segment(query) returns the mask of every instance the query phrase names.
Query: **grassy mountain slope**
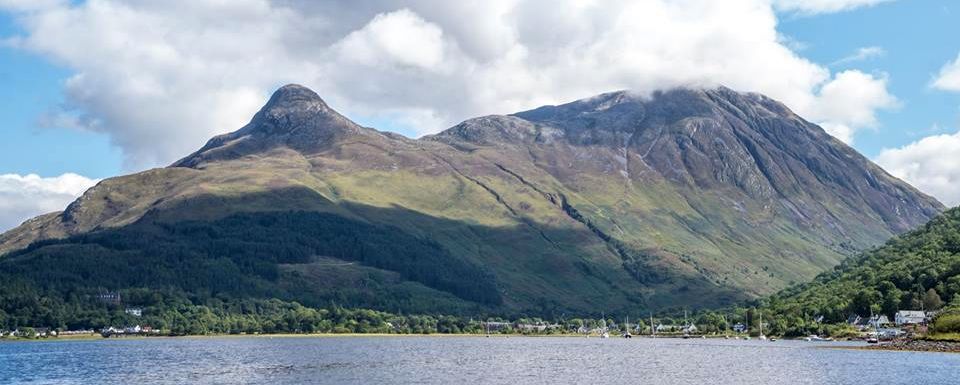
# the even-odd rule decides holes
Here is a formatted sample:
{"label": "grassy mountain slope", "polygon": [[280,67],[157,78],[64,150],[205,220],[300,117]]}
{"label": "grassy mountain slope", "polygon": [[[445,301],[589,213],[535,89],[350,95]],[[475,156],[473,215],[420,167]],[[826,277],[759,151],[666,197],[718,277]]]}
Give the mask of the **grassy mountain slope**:
{"label": "grassy mountain slope", "polygon": [[53,296],[128,288],[159,288],[211,295],[274,297],[310,303],[330,302],[402,311],[574,312],[635,311],[681,305],[712,306],[761,295],[810,278],[848,255],[922,223],[943,209],[939,203],[889,175],[857,153],[770,99],[726,90],[676,90],[644,98],[621,92],[505,116],[471,119],[440,134],[416,140],[359,126],[329,108],[314,92],[298,86],[284,86],[244,128],[212,139],[205,147],[168,167],[102,181],[62,212],[38,217],[0,236],[0,279],[41,288]]}

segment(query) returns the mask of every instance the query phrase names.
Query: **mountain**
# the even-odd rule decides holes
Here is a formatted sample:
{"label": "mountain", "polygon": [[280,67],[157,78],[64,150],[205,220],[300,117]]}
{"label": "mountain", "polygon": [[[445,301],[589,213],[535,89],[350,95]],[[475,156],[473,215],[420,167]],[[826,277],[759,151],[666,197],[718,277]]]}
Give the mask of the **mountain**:
{"label": "mountain", "polygon": [[[810,283],[795,286],[764,300],[764,306],[769,309],[765,314],[785,332],[810,328],[812,317],[823,315],[825,323],[842,323],[853,313],[865,317],[872,313],[886,315],[892,319],[897,310],[936,310],[949,303],[960,306],[960,207],[947,211],[916,230],[894,238],[879,247],[871,249],[845,261],[833,270],[820,275]],[[794,334],[807,335],[800,332]]]}
{"label": "mountain", "polygon": [[167,167],[104,180],[60,212],[39,216],[0,236],[0,278],[53,293],[136,288],[174,290],[204,296],[273,296],[309,304],[340,304],[409,312],[490,311],[505,313],[591,312],[710,306],[772,293],[793,283],[806,281],[850,255],[924,223],[944,209],[940,203],[894,177],[771,98],[726,89],[677,89],[644,96],[618,91],[557,106],[547,106],[524,112],[471,119],[438,134],[416,140],[358,125],[333,110],[314,92],[297,84],[281,87],[244,128],[214,138],[196,152]]}

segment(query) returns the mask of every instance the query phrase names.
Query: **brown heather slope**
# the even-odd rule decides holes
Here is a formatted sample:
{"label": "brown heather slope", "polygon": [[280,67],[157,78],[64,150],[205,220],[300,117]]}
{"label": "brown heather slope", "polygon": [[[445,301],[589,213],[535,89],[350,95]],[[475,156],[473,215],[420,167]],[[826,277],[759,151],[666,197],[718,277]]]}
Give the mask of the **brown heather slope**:
{"label": "brown heather slope", "polygon": [[[435,243],[451,254],[490,270],[502,303],[496,307],[511,311],[589,311],[713,305],[772,292],[794,282],[806,281],[849,255],[923,223],[943,210],[941,203],[893,177],[861,155],[772,99],[725,89],[665,91],[646,97],[617,92],[505,116],[488,116],[468,120],[441,133],[416,140],[359,126],[331,109],[312,91],[296,84],[281,87],[248,125],[233,133],[212,138],[203,148],[168,167],[102,181],[61,213],[40,216],[0,236],[0,252],[18,251],[32,242],[118,228],[141,222],[215,221],[239,213],[302,211],[328,213],[360,222],[387,226]],[[311,279],[319,287],[348,289],[343,279],[331,279],[322,265],[285,268]],[[416,294],[430,297],[436,286]]]}

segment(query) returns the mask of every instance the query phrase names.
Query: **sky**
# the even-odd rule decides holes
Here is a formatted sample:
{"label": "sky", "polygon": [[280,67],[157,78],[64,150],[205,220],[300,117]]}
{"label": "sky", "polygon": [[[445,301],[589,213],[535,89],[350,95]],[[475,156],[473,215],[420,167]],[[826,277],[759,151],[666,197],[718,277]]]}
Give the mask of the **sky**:
{"label": "sky", "polygon": [[439,1],[174,0],[161,2],[145,0],[0,0],[0,232],[34,215],[59,210],[100,179],[164,166],[202,146],[209,137],[241,128],[279,85],[295,82],[315,89],[331,106],[364,125],[416,137],[437,132],[473,116],[509,113],[627,88],[641,94],[673,87],[714,87],[723,85],[745,92],[759,92],[779,100],[901,178],[949,205],[960,205],[960,40],[960,3],[950,0],[489,0]]}

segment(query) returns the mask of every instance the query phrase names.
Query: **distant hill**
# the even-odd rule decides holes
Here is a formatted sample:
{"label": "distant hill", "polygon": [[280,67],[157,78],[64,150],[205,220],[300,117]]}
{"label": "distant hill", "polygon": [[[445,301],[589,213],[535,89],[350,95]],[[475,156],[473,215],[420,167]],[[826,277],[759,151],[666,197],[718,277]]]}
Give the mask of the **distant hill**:
{"label": "distant hill", "polygon": [[841,322],[852,314],[867,316],[872,312],[892,317],[897,310],[936,310],[953,301],[960,301],[960,219],[960,208],[953,208],[916,230],[890,240],[883,245],[847,260],[833,270],[817,277],[813,282],[788,289],[766,300],[768,307],[787,321],[803,322],[802,315],[807,313],[808,319],[823,314],[825,322]]}
{"label": "distant hill", "polygon": [[279,298],[316,306],[332,303],[404,312],[535,314],[638,312],[675,306],[710,307],[772,293],[829,269],[849,255],[926,222],[944,209],[940,203],[894,177],[771,98],[722,88],[706,90],[676,89],[646,97],[617,92],[524,112],[470,119],[441,133],[416,140],[358,125],[330,108],[315,92],[295,84],[281,87],[245,127],[210,140],[203,148],[168,167],[104,180],[62,211],[37,217],[0,236],[0,279],[14,298],[23,293],[80,304],[97,291],[133,290],[181,293],[186,298]]}

